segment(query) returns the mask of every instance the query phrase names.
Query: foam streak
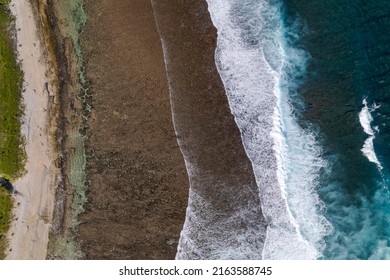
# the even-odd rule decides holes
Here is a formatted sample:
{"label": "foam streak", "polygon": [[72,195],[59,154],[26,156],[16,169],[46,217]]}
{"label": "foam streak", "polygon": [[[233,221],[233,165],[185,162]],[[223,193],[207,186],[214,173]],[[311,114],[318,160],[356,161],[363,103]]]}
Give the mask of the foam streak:
{"label": "foam streak", "polygon": [[377,157],[376,153],[375,152],[373,142],[375,138],[375,134],[371,126],[371,123],[373,120],[372,116],[370,112],[371,110],[371,112],[378,108],[379,107],[374,104],[373,108],[369,109],[366,99],[363,99],[363,107],[359,114],[359,120],[362,127],[365,133],[370,136],[366,139],[366,140],[361,150],[370,162],[375,163],[379,170],[382,170],[383,168]]}
{"label": "foam streak", "polygon": [[289,95],[287,70],[293,64],[299,69],[304,69],[298,63],[302,57],[299,51],[294,52],[286,47],[283,40],[283,27],[278,4],[267,1],[236,1],[208,0],[210,14],[214,24],[218,30],[218,40],[216,54],[216,63],[225,87],[231,109],[240,130],[245,149],[252,163],[260,193],[263,212],[268,222],[267,237],[263,253],[264,259],[314,259],[320,257],[323,246],[323,237],[328,234],[331,227],[322,214],[323,208],[316,192],[318,172],[324,165],[313,135],[302,130],[293,118],[287,96]]}

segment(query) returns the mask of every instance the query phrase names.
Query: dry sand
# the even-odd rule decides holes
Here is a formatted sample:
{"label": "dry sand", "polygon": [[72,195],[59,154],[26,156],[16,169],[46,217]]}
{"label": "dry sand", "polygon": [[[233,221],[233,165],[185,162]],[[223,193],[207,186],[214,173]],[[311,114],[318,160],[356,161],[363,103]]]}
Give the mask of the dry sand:
{"label": "dry sand", "polygon": [[26,173],[14,183],[16,189],[20,194],[15,196],[14,218],[9,233],[9,246],[6,259],[45,259],[47,252],[48,236],[50,231],[54,200],[56,174],[57,170],[53,164],[52,158],[51,139],[48,134],[49,114],[49,101],[52,94],[51,82],[47,76],[49,64],[45,55],[38,32],[38,28],[30,1],[22,0],[13,0],[10,5],[11,11],[16,18],[16,34],[18,58],[21,63],[21,67],[24,73],[23,93],[22,93],[25,110],[22,127],[22,134],[26,140],[26,148],[27,161],[25,167]]}

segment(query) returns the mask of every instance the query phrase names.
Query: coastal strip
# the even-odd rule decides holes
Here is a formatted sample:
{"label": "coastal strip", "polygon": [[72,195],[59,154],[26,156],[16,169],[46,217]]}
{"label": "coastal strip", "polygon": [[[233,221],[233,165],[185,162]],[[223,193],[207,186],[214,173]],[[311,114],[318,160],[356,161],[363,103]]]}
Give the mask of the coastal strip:
{"label": "coastal strip", "polygon": [[16,193],[12,183],[16,178],[22,174],[24,166],[24,152],[23,139],[20,134],[21,118],[22,113],[21,102],[21,87],[22,73],[16,59],[14,48],[13,32],[11,16],[7,4],[10,0],[0,0],[0,48],[1,52],[0,57],[0,260],[5,258],[5,251],[7,244],[7,235],[9,228],[11,219],[13,203],[12,198],[12,193]]}
{"label": "coastal strip", "polygon": [[83,76],[83,59],[80,47],[79,34],[86,19],[83,10],[83,0],[74,0],[72,1],[47,1],[46,8],[50,26],[58,69],[59,111],[58,127],[56,135],[58,147],[61,152],[60,156],[55,160],[61,171],[61,180],[57,187],[55,204],[53,216],[53,224],[48,247],[48,259],[79,259],[84,257],[75,238],[79,226],[78,215],[84,211],[85,195],[87,187],[85,170],[86,162],[85,141],[87,137],[87,121],[91,107],[88,95],[88,87]]}
{"label": "coastal strip", "polygon": [[18,193],[14,199],[15,207],[13,213],[14,217],[9,232],[9,247],[7,251],[7,259],[46,259],[48,239],[51,226],[56,184],[58,179],[59,169],[52,163],[56,156],[54,139],[48,124],[53,122],[56,117],[53,110],[56,93],[56,84],[53,75],[53,67],[47,47],[43,39],[42,33],[37,32],[40,28],[38,11],[33,8],[30,1],[14,0],[10,4],[11,12],[15,18],[16,40],[16,49],[18,57],[24,76],[22,95],[24,106],[23,124],[21,130],[26,140],[25,147],[27,160],[25,167],[26,173],[13,183]]}

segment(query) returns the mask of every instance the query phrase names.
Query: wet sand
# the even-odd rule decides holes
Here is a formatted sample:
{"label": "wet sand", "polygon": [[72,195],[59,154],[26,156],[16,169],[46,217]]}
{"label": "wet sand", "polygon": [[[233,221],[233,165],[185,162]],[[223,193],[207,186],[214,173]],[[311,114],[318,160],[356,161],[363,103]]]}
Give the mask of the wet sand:
{"label": "wet sand", "polygon": [[[179,258],[218,258],[218,253],[212,250],[212,239],[208,239],[207,234],[214,230],[220,243],[231,240],[235,233],[218,226],[229,217],[235,217],[243,205],[249,207],[255,218],[238,217],[232,224],[242,232],[248,227],[265,233],[256,185],[251,166],[242,146],[240,135],[230,111],[221,81],[215,67],[214,58],[216,31],[211,22],[205,1],[152,1],[153,7],[149,1],[129,1],[99,2],[87,0],[85,6],[89,19],[83,33],[82,41],[87,77],[92,85],[93,109],[89,124],[89,137],[87,151],[93,151],[94,156],[88,160],[87,173],[90,184],[85,214],[80,215],[79,240],[87,259],[175,259],[180,233],[184,224],[189,188],[188,177],[184,164],[183,153],[190,173],[191,189],[207,199],[208,207],[200,217],[200,227],[189,224],[192,229],[186,232],[180,249],[188,254],[179,253]],[[203,247],[195,254],[188,245],[199,236],[206,240],[199,240]],[[252,242],[260,254],[264,236],[260,235]],[[154,15],[163,39],[166,66]],[[172,102],[176,134],[173,128],[170,101]],[[170,93],[166,73],[169,81]]]}
{"label": "wet sand", "polygon": [[90,182],[87,196],[89,200],[85,207],[87,211],[80,216],[78,239],[87,259],[171,259],[175,257],[177,244],[184,220],[188,194],[188,180],[182,155],[179,149],[173,128],[168,88],[160,40],[156,27],[152,7],[150,1],[124,1],[120,0],[104,1],[86,0],[84,7],[89,18],[83,32],[81,41],[84,55],[87,78],[90,82],[93,108],[89,123],[89,138],[87,142],[87,151],[91,156],[87,163],[87,178]]}
{"label": "wet sand", "polygon": [[177,1],[163,0],[152,0],[160,33],[163,41],[175,125],[180,146],[185,158],[191,184],[189,210],[179,246],[178,259],[260,258],[265,238],[265,224],[260,205],[259,195],[251,164],[244,150],[239,131],[230,110],[222,83],[215,65],[214,56],[216,45],[216,31],[210,19],[206,1]]}

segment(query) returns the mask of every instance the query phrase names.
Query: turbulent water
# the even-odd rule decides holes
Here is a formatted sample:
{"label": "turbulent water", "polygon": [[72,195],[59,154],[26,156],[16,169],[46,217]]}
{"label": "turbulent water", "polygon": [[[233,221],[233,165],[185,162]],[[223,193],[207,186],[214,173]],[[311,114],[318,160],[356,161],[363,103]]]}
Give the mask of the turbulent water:
{"label": "turbulent water", "polygon": [[260,195],[262,211],[267,222],[266,239],[261,255],[265,259],[390,259],[390,198],[389,189],[390,143],[390,2],[386,0],[312,0],[207,0],[212,21],[218,32],[216,64],[224,85],[230,106],[239,129],[246,152],[252,163]]}

